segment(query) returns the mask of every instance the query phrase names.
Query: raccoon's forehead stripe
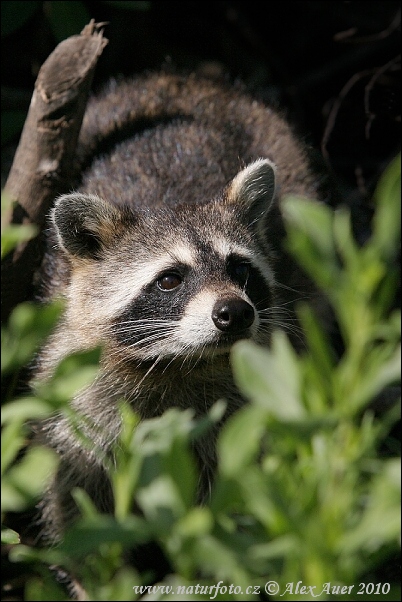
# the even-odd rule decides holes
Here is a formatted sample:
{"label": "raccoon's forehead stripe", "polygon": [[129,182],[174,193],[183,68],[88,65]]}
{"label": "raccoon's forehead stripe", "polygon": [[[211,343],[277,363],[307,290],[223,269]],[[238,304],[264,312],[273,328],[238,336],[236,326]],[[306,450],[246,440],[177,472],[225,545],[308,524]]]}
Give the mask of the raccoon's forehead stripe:
{"label": "raccoon's forehead stripe", "polygon": [[190,247],[189,245],[182,242],[177,242],[175,246],[171,249],[165,252],[164,256],[166,261],[169,259],[171,264],[172,260],[175,263],[182,263],[194,267],[196,263],[196,255],[195,250]]}
{"label": "raccoon's forehead stripe", "polygon": [[212,241],[212,245],[215,251],[225,259],[230,255],[235,254],[246,258],[252,260],[253,256],[252,251],[248,248],[242,245],[237,244],[225,238],[216,238]]}
{"label": "raccoon's forehead stripe", "polygon": [[[149,258],[147,262],[140,266],[134,263],[132,269],[132,278],[135,283],[135,289],[139,291],[145,286],[154,280],[163,270],[171,268],[176,264],[185,264],[189,266],[194,267],[196,263],[196,256],[193,250],[187,245],[179,243],[168,250],[163,249],[159,256],[155,254]],[[133,294],[132,288],[130,297],[132,298]],[[127,267],[124,272],[127,274]],[[130,282],[131,285],[131,277]]]}

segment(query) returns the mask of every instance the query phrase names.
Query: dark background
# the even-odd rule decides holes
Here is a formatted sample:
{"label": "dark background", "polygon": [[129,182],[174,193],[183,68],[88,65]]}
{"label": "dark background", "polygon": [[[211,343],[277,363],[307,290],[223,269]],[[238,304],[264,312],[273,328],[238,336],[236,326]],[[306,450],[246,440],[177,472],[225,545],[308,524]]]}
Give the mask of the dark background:
{"label": "dark background", "polygon": [[111,75],[136,73],[170,64],[175,67],[225,73],[245,81],[252,91],[283,109],[305,139],[324,157],[340,188],[343,201],[358,209],[356,217],[369,220],[372,190],[380,174],[400,148],[400,3],[393,1],[272,1],[268,3],[224,1],[206,2],[175,2],[170,0],[150,2],[62,2],[2,2],[2,120],[5,124],[3,140],[7,145],[18,138],[18,130],[29,102],[37,73],[41,65],[59,41],[80,31],[90,18],[107,23],[104,34],[110,41],[99,61],[94,82],[95,89]]}
{"label": "dark background", "polygon": [[[71,1],[27,2],[21,1],[1,2],[2,26],[2,172],[3,182],[12,159],[40,66],[62,39],[78,33],[92,17],[97,22],[105,22],[105,36],[109,41],[98,63],[93,86],[96,90],[111,76],[121,74],[128,75],[168,65],[178,69],[198,70],[242,79],[255,94],[283,110],[300,134],[314,149],[318,161],[322,160],[340,193],[338,200],[351,208],[357,237],[362,243],[369,233],[373,206],[373,191],[383,170],[400,149],[400,1],[287,1],[255,2],[251,1],[179,2],[162,0],[153,2],[85,2]],[[26,578],[6,565],[5,581],[16,587]],[[18,516],[14,528],[23,529],[29,518]],[[11,592],[5,599],[17,599]]]}

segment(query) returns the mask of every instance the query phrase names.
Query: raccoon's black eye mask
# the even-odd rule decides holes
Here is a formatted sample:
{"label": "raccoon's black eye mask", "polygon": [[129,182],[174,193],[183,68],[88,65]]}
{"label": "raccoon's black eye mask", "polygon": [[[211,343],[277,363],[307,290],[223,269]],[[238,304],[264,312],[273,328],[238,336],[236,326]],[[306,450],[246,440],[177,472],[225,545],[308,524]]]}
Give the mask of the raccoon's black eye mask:
{"label": "raccoon's black eye mask", "polygon": [[229,276],[232,280],[242,288],[246,285],[249,278],[252,267],[250,263],[246,258],[236,255],[232,255],[228,257],[227,262],[226,269]]}

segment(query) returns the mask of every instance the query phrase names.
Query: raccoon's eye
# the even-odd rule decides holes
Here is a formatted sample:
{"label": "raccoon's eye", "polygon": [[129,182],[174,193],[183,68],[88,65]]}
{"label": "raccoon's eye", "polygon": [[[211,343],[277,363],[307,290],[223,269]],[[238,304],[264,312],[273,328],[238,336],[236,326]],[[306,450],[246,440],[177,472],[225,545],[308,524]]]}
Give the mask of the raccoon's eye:
{"label": "raccoon's eye", "polygon": [[250,268],[249,264],[245,262],[241,262],[241,263],[234,264],[232,268],[232,272],[233,276],[239,283],[244,284],[247,282],[250,272]]}
{"label": "raccoon's eye", "polygon": [[157,281],[157,285],[160,290],[165,291],[169,291],[174,289],[178,287],[182,282],[181,276],[175,273],[164,273]]}

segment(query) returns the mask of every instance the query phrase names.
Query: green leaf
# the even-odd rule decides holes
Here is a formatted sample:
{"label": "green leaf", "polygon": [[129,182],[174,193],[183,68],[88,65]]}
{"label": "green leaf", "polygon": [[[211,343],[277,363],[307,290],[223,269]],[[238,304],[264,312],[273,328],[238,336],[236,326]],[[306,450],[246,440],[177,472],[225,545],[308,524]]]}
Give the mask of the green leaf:
{"label": "green leaf", "polygon": [[20,538],[19,534],[15,531],[9,528],[2,528],[1,535],[1,539],[2,543],[6,545],[10,545],[19,544],[20,542]]}
{"label": "green leaf", "polygon": [[[261,522],[269,533],[274,537],[278,534],[289,531],[289,521],[287,513],[292,512],[292,506],[286,498],[286,494],[278,489],[278,480],[277,476],[273,477],[278,472],[275,470],[270,472],[255,466],[249,469],[243,476],[239,478],[246,510],[248,514]],[[291,471],[292,479],[297,475],[296,471]],[[286,484],[282,482],[282,489],[286,492]],[[274,464],[276,459],[270,458]],[[276,484],[272,485],[271,480]],[[263,540],[267,540],[266,535]]]}
{"label": "green leaf", "polygon": [[310,307],[304,304],[299,307],[298,313],[305,335],[308,347],[309,355],[314,368],[314,373],[320,383],[325,394],[329,397],[332,385],[333,373],[336,363],[336,357],[334,351],[331,347],[321,325],[318,321]]}
{"label": "green leaf", "polygon": [[3,429],[1,439],[1,472],[2,476],[4,473],[13,462],[24,444],[25,440],[25,435],[21,420],[14,420]]}
{"label": "green leaf", "polygon": [[343,265],[350,271],[355,272],[358,268],[360,261],[359,248],[353,236],[350,211],[347,207],[340,207],[334,212],[332,226],[334,242],[335,242],[336,249],[343,261]]}
{"label": "green leaf", "polygon": [[82,517],[89,520],[94,519],[98,516],[98,511],[94,503],[94,502],[84,490],[80,488],[75,488],[71,490],[71,494],[75,501]]}
{"label": "green leaf", "polygon": [[98,514],[95,516],[82,518],[77,521],[74,526],[68,529],[62,541],[58,547],[58,552],[69,557],[78,559],[84,558],[89,554],[99,549],[103,544],[116,542],[121,544],[125,548],[129,548],[147,542],[151,537],[151,532],[148,525],[141,517],[132,515],[121,522],[108,515],[102,514]]}
{"label": "green leaf", "polygon": [[42,563],[41,568],[46,569],[46,573],[48,568],[42,565],[45,565],[66,566],[71,566],[72,564],[66,556],[65,554],[61,553],[57,547],[49,547],[37,548],[36,547],[20,544],[15,546],[10,550],[9,557],[11,562]]}
{"label": "green leaf", "polygon": [[182,536],[188,538],[199,537],[211,532],[214,523],[212,514],[207,507],[194,507],[176,523],[175,531]]}
{"label": "green leaf", "polygon": [[388,261],[395,257],[400,245],[401,203],[401,175],[400,164],[401,158],[400,153],[390,164],[382,176],[377,187],[375,194],[375,199],[377,206],[373,220],[373,228],[372,243],[381,255]]}
{"label": "green leaf", "polygon": [[38,229],[33,225],[11,225],[7,227],[2,236],[1,245],[1,257],[3,258],[13,249],[20,243],[26,241],[35,237],[38,233]]}
{"label": "green leaf", "polygon": [[177,487],[169,474],[163,474],[155,478],[146,486],[140,488],[137,494],[137,501],[142,511],[156,533],[161,537],[168,535],[177,520],[185,515],[186,509]]}
{"label": "green leaf", "polygon": [[67,380],[79,370],[85,367],[93,368],[98,366],[101,354],[101,347],[95,347],[95,348],[83,351],[79,351],[71,353],[60,361],[54,373],[54,380],[65,379]]}
{"label": "green leaf", "polygon": [[390,542],[399,542],[401,531],[400,497],[401,493],[401,459],[393,458],[382,463],[381,473],[376,475],[372,480],[371,489],[367,498],[367,505],[357,526],[344,534],[340,544],[340,552],[347,555],[362,551],[373,553]]}
{"label": "green leaf", "polygon": [[341,274],[340,266],[337,258],[336,249],[333,233],[333,213],[330,208],[316,201],[293,197],[287,197],[281,201],[281,209],[284,216],[287,235],[286,246],[304,269],[310,274],[317,284],[328,291],[336,287]]}
{"label": "green leaf", "polygon": [[250,553],[250,560],[253,562],[259,562],[264,561],[265,563],[269,560],[276,558],[280,559],[292,555],[296,555],[298,547],[300,546],[300,539],[292,535],[284,535],[273,539],[272,541],[265,543],[254,545]]}
{"label": "green leaf", "polygon": [[1,412],[1,423],[3,424],[19,422],[22,423],[26,421],[37,419],[42,419],[48,417],[53,410],[53,406],[44,401],[33,396],[29,397],[20,398],[4,405]]}
{"label": "green leaf", "polygon": [[54,602],[66,600],[66,594],[64,590],[55,583],[52,575],[43,571],[44,575],[40,578],[34,577],[28,580],[25,590],[25,599],[34,602],[54,601]]}
{"label": "green leaf", "polygon": [[110,474],[113,489],[115,504],[115,515],[118,520],[122,520],[128,516],[132,507],[132,502],[135,490],[138,484],[142,462],[141,456],[137,451],[133,443],[134,434],[139,422],[139,417],[135,414],[127,403],[121,402],[120,409],[122,420],[122,429],[119,438],[114,447],[114,455],[116,464],[120,467],[116,471],[114,466],[111,467]]}
{"label": "green leaf", "polygon": [[193,417],[195,413],[191,410],[180,411],[176,408],[171,408],[159,417],[142,421],[138,425],[136,429],[133,441],[141,456],[152,456],[156,454],[166,454],[170,449],[175,439],[183,440],[193,432],[195,425]]}
{"label": "green leaf", "polygon": [[242,490],[238,480],[240,475],[236,475],[237,478],[229,478],[221,474],[218,464],[218,472],[211,496],[210,506],[214,516],[219,516],[221,517],[232,512],[239,512],[243,504],[242,495]]}
{"label": "green leaf", "polygon": [[[40,447],[31,447],[21,460],[10,468],[4,476],[2,480],[2,511],[11,511],[16,512],[24,510],[30,507],[36,502],[43,493],[49,478],[54,473],[57,463],[57,457],[53,451]],[[32,475],[36,475],[34,479]]]}
{"label": "green leaf", "polygon": [[120,569],[114,574],[112,579],[108,583],[101,586],[94,584],[93,593],[88,590],[88,599],[96,600],[129,601],[138,599],[138,595],[135,590],[135,586],[140,586],[141,583],[137,574],[133,569],[126,566]]}
{"label": "green leaf", "polygon": [[335,247],[332,234],[332,227],[333,215],[331,209],[319,202],[295,197],[287,197],[281,201],[281,209],[287,224],[293,226],[297,231],[305,234],[315,245],[322,255],[332,260],[336,257]]}
{"label": "green leaf", "polygon": [[221,580],[231,583],[235,583],[245,591],[249,582],[250,578],[241,560],[237,558],[236,551],[230,548],[217,538],[210,535],[206,535],[200,538],[194,547],[194,555],[196,560],[204,574],[214,575],[214,579],[218,582]]}
{"label": "green leaf", "polygon": [[1,368],[2,372],[9,372],[25,365],[29,362],[44,340],[54,328],[57,321],[61,314],[63,306],[62,302],[54,302],[48,305],[42,306],[35,305],[34,303],[26,302],[18,305],[11,313],[7,327],[2,330],[2,349]]}
{"label": "green leaf", "polygon": [[93,382],[99,371],[99,362],[101,353],[101,349],[99,347],[92,349],[73,353],[61,360],[50,379],[46,381],[38,381],[34,382],[36,394],[54,407],[52,408],[57,408],[74,398],[75,395]]}
{"label": "green leaf", "polygon": [[261,442],[261,438],[266,428],[266,415],[260,407],[251,406],[253,407],[247,407],[238,412],[227,421],[219,437],[217,448],[219,469],[222,474],[228,477],[235,476],[241,473],[256,457],[259,451]]}
{"label": "green leaf", "polygon": [[186,508],[189,508],[195,500],[197,477],[197,473],[195,461],[188,448],[188,443],[181,440],[175,440],[172,445],[170,452],[166,456],[164,462],[164,468],[173,480],[183,503]]}
{"label": "green leaf", "polygon": [[382,348],[375,354],[375,350],[370,353],[366,359],[364,377],[358,383],[350,393],[348,401],[348,411],[355,413],[370,402],[389,385],[400,383],[401,373],[401,346],[399,345],[390,355],[386,348]]}
{"label": "green leaf", "polygon": [[264,408],[276,419],[282,421],[291,421],[304,417],[305,411],[301,402],[300,385],[300,368],[295,354],[285,334],[281,330],[273,333],[272,350],[264,349],[248,341],[240,341],[233,346],[231,358],[233,367],[235,380],[240,390],[252,402]]}

